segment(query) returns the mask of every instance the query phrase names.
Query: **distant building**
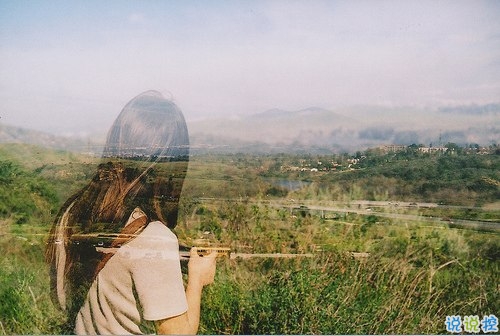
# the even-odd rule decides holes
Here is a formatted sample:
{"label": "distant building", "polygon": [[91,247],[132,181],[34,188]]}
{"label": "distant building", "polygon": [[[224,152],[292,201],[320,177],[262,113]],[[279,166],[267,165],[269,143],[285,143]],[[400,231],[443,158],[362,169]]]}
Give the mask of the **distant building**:
{"label": "distant building", "polygon": [[441,152],[443,153],[447,151],[449,149],[445,147],[420,147],[418,150],[423,153],[434,153]]}
{"label": "distant building", "polygon": [[389,145],[383,145],[376,148],[385,153],[396,152],[402,151],[406,150],[407,146],[405,145],[396,145],[393,144]]}

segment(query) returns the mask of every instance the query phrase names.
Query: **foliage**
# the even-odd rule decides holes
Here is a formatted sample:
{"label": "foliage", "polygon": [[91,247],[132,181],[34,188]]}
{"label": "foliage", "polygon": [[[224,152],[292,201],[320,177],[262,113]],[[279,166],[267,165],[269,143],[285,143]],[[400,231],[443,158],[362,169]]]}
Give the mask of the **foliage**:
{"label": "foliage", "polygon": [[[0,334],[60,334],[64,316],[53,305],[49,296],[48,269],[43,261],[44,239],[47,233],[46,228],[40,227],[36,228],[25,226],[17,229],[8,234],[4,231],[0,236],[0,248],[2,252],[0,259]],[[9,226],[9,221],[0,220],[2,227]]]}
{"label": "foliage", "polygon": [[348,194],[353,199],[380,200],[401,200],[432,202],[459,205],[480,205],[500,199],[500,156],[494,154],[478,155],[420,155],[387,154],[385,155],[369,155],[359,161],[357,168],[340,173],[335,171],[319,174],[315,178],[318,182],[315,194],[334,193],[338,195],[334,200],[340,200],[338,196]]}
{"label": "foliage", "polygon": [[[203,303],[202,322],[202,332],[210,334],[220,333],[243,334],[409,334],[444,333],[445,316],[453,314],[477,314],[481,316],[498,310],[498,296],[494,271],[498,271],[498,264],[488,262],[481,264],[456,262],[452,259],[436,266],[428,258],[430,247],[408,244],[399,251],[403,254],[398,258],[390,258],[382,253],[373,255],[366,260],[356,260],[344,253],[326,254],[319,258],[303,260],[273,260],[247,264],[242,261],[230,262],[219,268],[217,281],[208,289]],[[245,280],[248,275],[254,279],[249,282]]]}
{"label": "foliage", "polygon": [[[500,241],[497,233],[452,228],[451,220],[457,218],[498,222],[499,211],[472,206],[498,199],[499,157],[492,155],[423,155],[415,149],[401,154],[358,153],[355,168],[347,168],[352,157],[346,154],[335,157],[277,155],[256,157],[251,155],[195,156],[191,160],[181,203],[179,225],[176,230],[180,242],[190,242],[208,230],[218,243],[231,246],[233,252],[276,253],[313,253],[314,257],[282,258],[223,259],[219,261],[216,282],[204,290],[200,333],[211,334],[440,334],[445,333],[444,323],[446,315],[474,315],[499,314],[498,278],[500,263]],[[64,316],[49,298],[48,268],[42,257],[48,232],[56,210],[69,195],[84,184],[93,173],[96,161],[86,157],[32,147],[0,146],[0,250],[0,334],[66,334]],[[302,204],[331,204],[334,200],[348,209],[358,209],[350,202],[363,199],[374,200],[433,200],[467,206],[425,208],[401,207],[375,208],[365,213],[341,212],[325,216]],[[386,211],[404,215],[450,217],[450,221],[430,224],[424,217],[416,221],[382,216]],[[309,182],[296,190],[285,190],[274,182],[276,177]],[[282,167],[319,167],[318,171],[284,171]],[[328,164],[337,170],[320,170]]]}
{"label": "foliage", "polygon": [[50,213],[55,210],[57,202],[57,197],[52,187],[44,180],[35,174],[23,170],[20,166],[8,161],[0,161],[0,217],[6,218],[13,215],[17,224],[26,224],[31,217],[37,217],[46,220],[50,220]]}

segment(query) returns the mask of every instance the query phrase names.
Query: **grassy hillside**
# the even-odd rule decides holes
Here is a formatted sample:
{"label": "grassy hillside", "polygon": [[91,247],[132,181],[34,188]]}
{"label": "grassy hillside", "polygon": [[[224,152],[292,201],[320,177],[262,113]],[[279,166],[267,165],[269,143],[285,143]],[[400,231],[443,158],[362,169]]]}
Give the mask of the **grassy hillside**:
{"label": "grassy hillside", "polygon": [[[346,157],[328,158],[346,165],[334,171],[284,171],[281,167],[310,166],[327,158],[287,155],[265,156],[236,155],[218,156],[192,156],[184,188],[177,234],[181,242],[189,244],[201,236],[231,247],[234,252],[257,253],[313,253],[312,258],[284,259],[255,258],[247,259],[223,259],[219,261],[216,282],[204,291],[200,332],[210,334],[430,334],[446,333],[444,319],[449,315],[500,315],[498,284],[500,268],[500,238],[498,233],[458,229],[441,222],[431,223],[424,216],[455,214],[464,217],[476,215],[476,219],[498,218],[498,211],[487,208],[397,208],[398,214],[418,216],[416,220],[380,216],[387,208],[365,213],[349,212],[327,217],[314,212],[294,211],[292,206],[320,202],[343,202],[344,207],[357,208],[350,202],[361,199],[395,199],[404,195],[409,200],[437,197],[440,187],[420,196],[423,184],[440,181],[453,190],[473,190],[461,202],[465,204],[482,204],[492,200],[497,190],[487,187],[476,188],[478,181],[498,181],[498,157],[488,156],[466,159],[458,158],[420,157],[389,161],[383,156],[375,156],[354,170],[348,169]],[[0,257],[0,334],[56,334],[72,332],[63,328],[64,316],[52,303],[48,293],[48,270],[43,258],[47,233],[56,211],[68,196],[88,181],[95,169],[97,159],[25,145],[1,145],[0,150],[0,248],[3,253]],[[308,181],[302,188],[291,191],[275,183],[277,178]],[[404,171],[419,178],[405,177]],[[279,204],[293,204],[285,208]],[[459,204],[460,196],[453,199]]]}
{"label": "grassy hillside", "polygon": [[322,156],[318,155],[300,156],[285,155],[268,159],[273,163],[260,172],[261,176],[308,181],[313,185],[308,189],[299,191],[294,197],[320,200],[321,199],[338,201],[355,200],[385,201],[390,200],[432,202],[451,205],[480,206],[500,199],[500,156],[493,151],[488,154],[465,153],[459,154],[423,154],[409,150],[400,152],[386,154],[369,151],[351,156],[346,154],[341,155]]}

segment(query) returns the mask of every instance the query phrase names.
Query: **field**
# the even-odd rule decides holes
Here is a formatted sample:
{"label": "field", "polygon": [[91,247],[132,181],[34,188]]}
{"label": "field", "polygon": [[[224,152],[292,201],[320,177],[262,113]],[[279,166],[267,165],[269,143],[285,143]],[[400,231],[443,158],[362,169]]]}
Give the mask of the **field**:
{"label": "field", "polygon": [[[500,263],[500,155],[493,153],[482,155],[468,153],[452,156],[419,155],[415,153],[389,154],[368,152],[353,156],[342,155],[327,157],[287,155],[192,155],[184,187],[177,233],[181,244],[192,245],[195,239],[204,238],[231,248],[234,253],[312,254],[312,257],[278,258],[220,259],[215,283],[204,290],[200,333],[211,334],[446,334],[445,317],[451,315],[500,315],[500,289],[498,282]],[[50,300],[48,268],[43,257],[48,230],[61,203],[91,178],[98,160],[87,156],[23,145],[0,145],[0,334],[66,334],[64,316]]]}

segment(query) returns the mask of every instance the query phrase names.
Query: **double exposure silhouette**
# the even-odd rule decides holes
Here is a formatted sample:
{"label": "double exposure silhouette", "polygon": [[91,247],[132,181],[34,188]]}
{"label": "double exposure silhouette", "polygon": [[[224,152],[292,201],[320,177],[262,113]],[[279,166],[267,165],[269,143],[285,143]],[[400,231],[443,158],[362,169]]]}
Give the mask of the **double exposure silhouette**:
{"label": "double exposure silhouette", "polygon": [[[109,319],[105,304],[113,311],[120,310],[124,305],[123,301],[139,301],[136,287],[140,280],[134,279],[134,273],[130,270],[130,288],[123,289],[110,298],[106,298],[106,303],[100,302],[99,297],[104,289],[100,288],[110,284],[99,278],[105,267],[113,271],[112,257],[119,261],[122,246],[129,246],[121,257],[126,265],[126,259],[135,258],[132,269],[152,256],[173,260],[174,273],[179,273],[176,277],[180,277],[180,267],[175,261],[178,255],[177,240],[169,236],[164,241],[177,255],[164,253],[164,246],[157,250],[159,240],[164,238],[156,231],[140,241],[136,238],[152,227],[151,222],[166,224],[171,229],[176,226],[179,199],[188,164],[189,140],[186,123],[179,108],[156,91],[147,91],[131,100],[123,109],[109,131],[101,162],[91,181],[83,188],[67,200],[60,210],[52,228],[46,255],[51,268],[51,284],[54,299],[68,314],[68,332],[73,332],[75,321],[83,318],[87,304],[90,310],[100,308],[103,319]],[[77,332],[92,333],[140,333],[139,325],[144,317],[141,308],[130,312],[128,305],[123,312],[115,313],[119,328],[92,326],[91,330],[77,326]],[[92,289],[96,285],[95,293],[97,301],[93,307]],[[131,249],[133,241],[136,249]],[[120,314],[129,316],[124,318]]]}

